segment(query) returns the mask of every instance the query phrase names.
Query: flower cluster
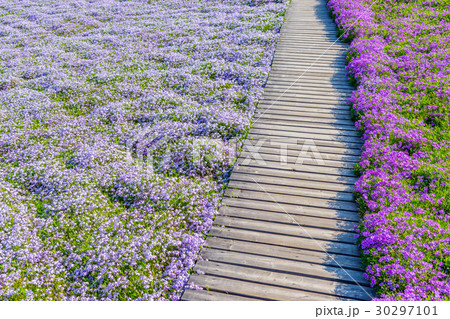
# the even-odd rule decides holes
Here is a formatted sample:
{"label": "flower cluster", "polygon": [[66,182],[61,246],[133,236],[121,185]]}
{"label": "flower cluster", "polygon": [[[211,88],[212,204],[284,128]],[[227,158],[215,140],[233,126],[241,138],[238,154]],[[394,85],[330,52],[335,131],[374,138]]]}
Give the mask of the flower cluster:
{"label": "flower cluster", "polygon": [[367,266],[365,276],[378,291],[382,300],[448,300],[450,296],[450,186],[450,159],[449,155],[450,119],[450,3],[442,0],[379,0],[375,1],[359,0],[328,0],[329,9],[344,37],[351,41],[347,69],[357,88],[350,100],[357,128],[361,131],[364,145],[357,170],[361,175],[356,185],[355,194],[361,210],[362,222],[359,228],[359,237],[364,260]]}
{"label": "flower cluster", "polygon": [[178,299],[217,210],[223,183],[250,122],[267,76],[287,3],[280,0],[116,0],[20,1],[0,0],[0,300],[149,300]]}

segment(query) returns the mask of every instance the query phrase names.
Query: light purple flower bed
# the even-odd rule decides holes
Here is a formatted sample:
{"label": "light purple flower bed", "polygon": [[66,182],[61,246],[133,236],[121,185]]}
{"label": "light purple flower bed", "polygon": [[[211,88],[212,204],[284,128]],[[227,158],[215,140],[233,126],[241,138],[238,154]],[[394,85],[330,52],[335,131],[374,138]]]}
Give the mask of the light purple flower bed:
{"label": "light purple flower bed", "polygon": [[111,0],[25,1],[0,0],[0,298],[5,300],[34,299],[144,300],[151,299],[178,299],[218,206],[221,186],[236,155],[236,149],[248,129],[256,104],[262,93],[286,5],[284,1],[238,0],[195,0],[115,1]]}
{"label": "light purple flower bed", "polygon": [[450,104],[450,3],[445,1],[429,0],[402,1],[394,0],[365,1],[361,0],[329,0],[328,5],[339,26],[351,44],[347,68],[358,87],[351,99],[357,124],[363,135],[364,145],[358,170],[361,175],[356,186],[356,194],[361,210],[360,242],[366,267],[366,276],[384,300],[450,300],[450,233],[449,229],[450,215],[450,120],[449,116]]}

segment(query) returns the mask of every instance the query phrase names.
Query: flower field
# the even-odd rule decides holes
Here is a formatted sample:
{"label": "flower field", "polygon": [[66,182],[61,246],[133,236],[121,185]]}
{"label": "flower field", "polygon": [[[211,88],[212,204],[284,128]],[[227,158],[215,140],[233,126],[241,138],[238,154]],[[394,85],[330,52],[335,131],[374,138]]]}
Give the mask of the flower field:
{"label": "flower field", "polygon": [[0,0],[0,300],[177,300],[188,278],[188,271],[193,265],[218,207],[222,186],[248,128],[267,76],[287,1],[251,0],[141,0],[119,1],[110,0],[26,1]]}
{"label": "flower field", "polygon": [[356,196],[361,209],[360,244],[363,251],[363,259],[367,266],[366,275],[370,282],[378,291],[382,300],[450,300],[450,229],[450,154],[449,150],[450,132],[450,3],[442,0],[417,0],[411,1],[389,0],[368,1],[358,0],[329,0],[328,5],[344,37],[351,42],[347,70],[358,86],[351,99],[353,113],[364,140],[361,160],[357,170],[361,174],[356,186]]}

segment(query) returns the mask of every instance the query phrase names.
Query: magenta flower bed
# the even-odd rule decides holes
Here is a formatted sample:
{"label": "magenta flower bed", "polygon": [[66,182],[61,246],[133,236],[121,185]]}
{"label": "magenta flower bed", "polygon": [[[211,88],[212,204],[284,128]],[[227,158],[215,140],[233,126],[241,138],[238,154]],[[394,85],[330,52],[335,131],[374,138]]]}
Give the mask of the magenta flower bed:
{"label": "magenta flower bed", "polygon": [[358,86],[351,99],[357,128],[361,130],[364,143],[360,163],[356,170],[361,174],[356,186],[356,196],[361,210],[360,243],[366,265],[365,276],[378,291],[381,300],[449,300],[450,296],[450,233],[449,229],[450,213],[450,151],[449,147],[450,135],[450,20],[450,4],[444,1],[422,0],[409,1],[389,0],[368,1],[356,0],[329,0],[328,5],[345,38],[351,41],[347,70]]}
{"label": "magenta flower bed", "polygon": [[236,150],[248,128],[267,76],[286,5],[285,1],[255,0],[187,0],[117,1],[113,0],[23,1],[0,0],[0,300],[34,299],[131,300],[178,299],[217,210],[222,183],[236,155]]}

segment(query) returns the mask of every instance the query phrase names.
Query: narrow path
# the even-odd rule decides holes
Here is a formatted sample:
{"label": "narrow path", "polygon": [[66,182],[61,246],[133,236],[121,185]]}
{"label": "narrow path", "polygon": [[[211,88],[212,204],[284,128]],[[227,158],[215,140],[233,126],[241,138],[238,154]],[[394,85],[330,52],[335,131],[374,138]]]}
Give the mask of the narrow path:
{"label": "narrow path", "polygon": [[336,28],[328,13],[325,0],[292,0],[274,58],[273,65],[264,94],[264,101],[260,104],[255,117],[255,123],[244,145],[244,149],[233,171],[220,216],[216,218],[202,254],[203,260],[198,262],[189,281],[205,290],[187,289],[182,296],[183,300],[369,300],[373,294],[362,274],[362,269],[355,237],[354,226],[358,221],[357,207],[352,197],[353,185],[356,179],[352,169],[358,159],[361,143],[351,120],[347,100],[352,90],[344,73],[346,45],[336,41]]}

